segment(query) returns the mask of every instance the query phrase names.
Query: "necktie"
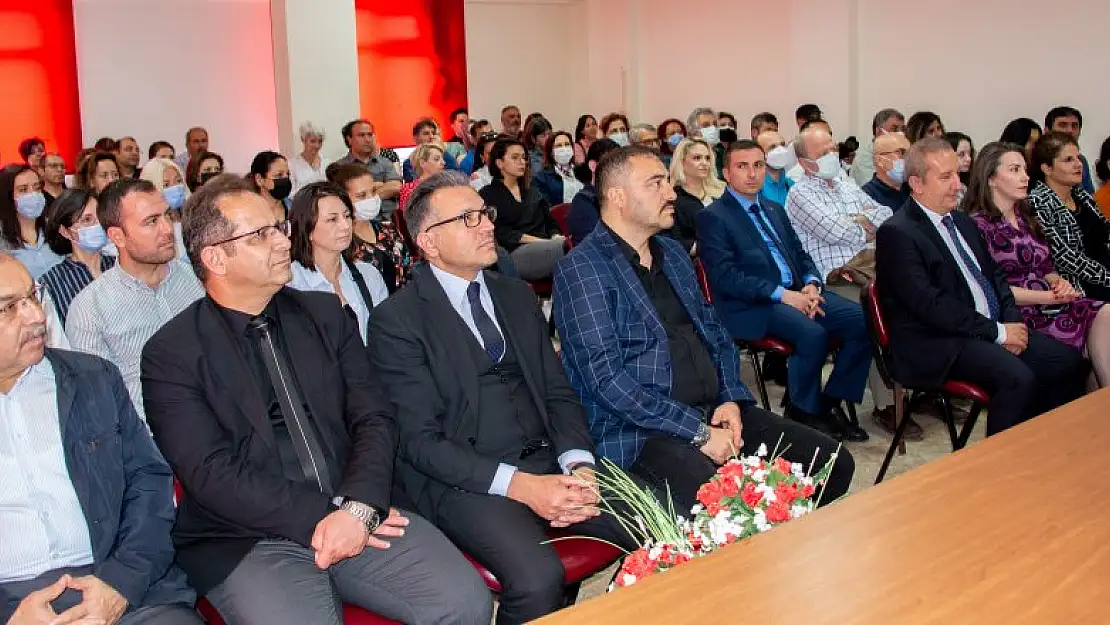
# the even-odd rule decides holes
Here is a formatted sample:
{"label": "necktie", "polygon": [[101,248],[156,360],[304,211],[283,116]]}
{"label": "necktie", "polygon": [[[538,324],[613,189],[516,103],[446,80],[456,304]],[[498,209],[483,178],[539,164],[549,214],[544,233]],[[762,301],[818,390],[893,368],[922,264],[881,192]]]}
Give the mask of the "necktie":
{"label": "necktie", "polygon": [[751,205],[748,209],[758,229],[770,239],[774,244],[782,259],[786,264],[791,274],[791,281],[794,282],[801,279],[802,276],[798,273],[791,260],[784,245],[773,228],[765,217],[761,207],[758,202]]}
{"label": "necktie", "polygon": [[330,478],[322,449],[304,411],[300,395],[293,380],[290,367],[284,353],[278,351],[272,333],[271,321],[262,314],[252,320],[248,327],[255,330],[260,350],[276,396],[288,427],[289,434],[305,477],[311,483],[316,483],[321,491],[326,494],[332,494]]}
{"label": "necktie", "polygon": [[484,344],[485,350],[490,359],[495,363],[499,362],[504,355],[506,347],[505,342],[496,326],[481,304],[480,296],[481,290],[481,284],[477,282],[471,282],[467,289],[467,296],[470,306],[473,319]]}
{"label": "necktie", "polygon": [[1000,306],[993,285],[982,272],[976,263],[960,242],[960,237],[953,220],[950,215],[945,215],[941,220],[949,233],[954,245],[960,256],[962,262],[983,292],[986,298],[991,319],[997,321],[1000,316]]}

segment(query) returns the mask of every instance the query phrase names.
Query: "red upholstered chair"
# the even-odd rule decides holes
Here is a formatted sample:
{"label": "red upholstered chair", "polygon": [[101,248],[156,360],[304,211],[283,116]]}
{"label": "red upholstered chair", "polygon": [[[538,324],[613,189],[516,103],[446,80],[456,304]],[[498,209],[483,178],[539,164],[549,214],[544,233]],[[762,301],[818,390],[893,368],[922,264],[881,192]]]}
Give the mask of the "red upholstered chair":
{"label": "red upholstered chair", "polygon": [[[883,379],[894,391],[896,430],[877,477],[876,485],[883,480],[896,449],[901,454],[905,453],[904,433],[909,420],[905,418],[905,403],[903,399],[906,388],[894,378],[892,373],[890,347],[891,343],[887,325],[882,313],[876,285],[872,281],[861,291],[861,302],[868,324],[874,350],[874,360]],[[956,380],[946,380],[939,390],[943,409],[943,418],[947,428],[953,451],[961,449],[966,445],[979,415],[990,399],[989,394],[979,386],[968,382]],[[962,429],[957,433],[951,398],[962,398],[972,402],[971,408]]]}
{"label": "red upholstered chair", "polygon": [[[622,556],[622,552],[611,545],[587,538],[575,537],[571,534],[550,533],[550,538],[562,538],[551,543],[557,552],[565,570],[565,583],[563,601],[564,607],[575,604],[582,582],[586,579],[603,570]],[[501,582],[469,554],[463,554],[483,578],[491,592],[498,595],[502,590]]]}
{"label": "red upholstered chair", "polygon": [[551,207],[550,212],[551,215],[558,225],[560,232],[565,236],[569,236],[569,232],[567,220],[571,206],[569,203],[562,203]]}

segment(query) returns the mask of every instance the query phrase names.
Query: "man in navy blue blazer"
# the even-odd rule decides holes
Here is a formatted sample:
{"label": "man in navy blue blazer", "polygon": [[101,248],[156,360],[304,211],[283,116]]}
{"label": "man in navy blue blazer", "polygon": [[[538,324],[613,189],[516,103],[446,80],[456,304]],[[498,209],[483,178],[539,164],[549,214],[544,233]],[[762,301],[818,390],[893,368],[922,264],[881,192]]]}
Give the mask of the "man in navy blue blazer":
{"label": "man in navy blue blazer", "polygon": [[53,622],[134,625],[198,625],[202,622],[192,606],[195,595],[174,563],[175,552],[169,534],[174,521],[171,473],[133,406],[117,367],[95,356],[45,348],[47,329],[37,287],[21,264],[5,252],[0,252],[0,622],[23,625]]}
{"label": "man in navy blue blazer", "polygon": [[[823,282],[814,263],[801,244],[782,207],[760,197],[766,174],[765,154],[757,142],[746,140],[731,144],[725,154],[724,177],[728,185],[726,194],[698,214],[698,249],[706,269],[715,306],[726,328],[736,340],[753,340],[772,336],[795,346],[788,362],[789,416],[847,440],[866,441],[867,433],[844,418],[839,402],[861,403],[871,364],[871,347],[861,305],[823,290]],[[841,341],[831,377],[821,394],[821,372],[833,337]]]}
{"label": "man in navy blue blazer", "polygon": [[[781,450],[788,461],[822,466],[837,448],[835,440],[809,427],[780,418],[758,407],[739,378],[739,360],[735,345],[700,292],[689,255],[679,242],[660,233],[673,227],[675,194],[666,169],[654,151],[636,146],[617,149],[603,157],[595,171],[602,218],[597,228],[559,263],[554,276],[553,307],[563,352],[563,365],[586,410],[597,453],[659,488],[668,487],[678,509],[684,511],[694,504],[697,491],[733,453],[753,454],[761,444]],[[848,452],[840,450],[823,502],[832,501],[847,491],[855,465]]]}

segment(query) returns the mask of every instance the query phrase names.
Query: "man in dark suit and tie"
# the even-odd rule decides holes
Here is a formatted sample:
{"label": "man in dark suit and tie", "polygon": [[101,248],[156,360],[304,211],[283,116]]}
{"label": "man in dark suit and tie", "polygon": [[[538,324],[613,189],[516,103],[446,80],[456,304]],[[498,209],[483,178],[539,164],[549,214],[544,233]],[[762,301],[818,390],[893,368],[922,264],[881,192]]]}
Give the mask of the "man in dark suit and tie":
{"label": "man in dark suit and tie", "polygon": [[[564,366],[571,384],[582,398],[598,453],[660,488],[668,486],[678,509],[687,510],[696,501],[696,492],[733,453],[754,454],[761,444],[781,450],[788,461],[824,466],[838,446],[833,439],[811,428],[778,417],[757,406],[740,379],[737,348],[698,289],[692,261],[680,243],[660,233],[673,227],[675,193],[657,153],[642,147],[626,147],[607,154],[598,165],[597,176],[602,219],[596,230],[558,265],[554,282],[554,314],[562,342]],[[832,501],[847,491],[855,465],[846,450],[839,451],[823,502]]]}
{"label": "man in dark suit and tie", "polygon": [[987,420],[987,435],[991,435],[1079,397],[1083,391],[1087,364],[1078,352],[1044,333],[1028,331],[1006,280],[984,248],[974,221],[955,209],[960,185],[955,152],[944,139],[928,138],[912,145],[906,156],[906,176],[913,193],[906,205],[878,229],[876,252],[876,284],[890,335],[894,377],[909,388],[938,388],[948,377],[978,384],[991,394]]}
{"label": "man in dark suit and tie", "polygon": [[[728,186],[723,196],[698,214],[698,247],[710,284],[714,305],[730,334],[739,341],[775,337],[795,347],[788,361],[789,417],[849,440],[867,440],[867,433],[847,420],[839,406],[842,401],[861,403],[871,363],[871,344],[860,304],[824,290],[819,270],[801,244],[782,207],[768,201],[759,194],[765,179],[765,158],[762,148],[754,141],[744,140],[732,144],[725,152],[723,174]],[[841,341],[831,376],[821,393],[822,371],[833,338]]]}
{"label": "man in dark suit and tie", "polygon": [[396,409],[400,438],[397,482],[421,512],[436,523],[456,544],[494,573],[502,583],[497,623],[523,623],[558,609],[565,575],[553,546],[545,544],[547,527],[567,528],[570,533],[591,535],[635,549],[635,543],[610,515],[599,516],[595,489],[593,445],[579,399],[569,385],[550,340],[548,326],[527,283],[482,270],[496,260],[493,221],[496,215],[460,174],[446,171],[426,179],[414,190],[405,212],[406,220],[426,262],[416,267],[414,283],[376,308],[369,326],[370,357]]}
{"label": "man in dark suit and tie", "polygon": [[474,569],[442,534],[422,518],[390,507],[396,439],[392,408],[382,395],[355,323],[332,294],[297,291],[284,286],[291,278],[288,222],[277,222],[264,200],[237,176],[225,175],[208,182],[186,205],[183,231],[188,257],[208,293],[165,325],[144,347],[141,378],[148,419],[155,438],[185,490],[173,532],[179,560],[197,591],[206,596],[229,623],[255,625],[341,624],[340,602],[353,603],[383,616],[408,623],[488,623],[491,613],[490,595]]}

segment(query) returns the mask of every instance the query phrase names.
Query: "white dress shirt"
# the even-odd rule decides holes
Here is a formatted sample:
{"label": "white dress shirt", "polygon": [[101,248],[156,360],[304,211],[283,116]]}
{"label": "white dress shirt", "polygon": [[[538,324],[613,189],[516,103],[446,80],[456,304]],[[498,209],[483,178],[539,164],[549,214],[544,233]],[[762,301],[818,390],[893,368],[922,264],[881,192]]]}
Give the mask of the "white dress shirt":
{"label": "white dress shirt", "polygon": [[[451,305],[464,322],[481,345],[485,345],[474,321],[467,292],[470,282],[440,269],[433,265],[429,264],[433,274],[445,292]],[[475,280],[480,286],[480,305],[492,321],[505,342],[507,349],[511,348],[498,321],[492,298],[484,280],[484,272],[479,271]],[[506,497],[510,482],[517,469],[514,465],[500,463],[487,493]],[[593,454],[587,450],[574,449],[563,452],[558,458],[558,463],[565,474],[569,474],[571,465],[582,463],[596,464]]]}
{"label": "white dress shirt", "polygon": [[26,370],[7,395],[0,393],[0,583],[29,580],[54,569],[92,564],[94,560],[87,522],[67,469],[60,428],[54,371],[49,359],[43,358],[40,362]]}
{"label": "white dress shirt", "polygon": [[290,177],[292,182],[292,188],[291,195],[296,193],[299,189],[311,183],[315,182],[326,181],[325,171],[330,162],[321,155],[318,167],[314,168],[311,164],[307,162],[301,154],[298,154],[289,160]]}
{"label": "white dress shirt", "polygon": [[878,203],[852,182],[843,182],[838,178],[832,182],[807,174],[791,188],[788,194],[785,208],[804,248],[811,257],[821,274],[820,278],[824,281],[832,270],[842,267],[863,250],[874,245],[865,229],[854,221],[857,216],[864,215],[876,228],[893,215],[892,209]]}
{"label": "white dress shirt", "polygon": [[[355,262],[354,265],[365,282],[372,301],[367,305],[346,263],[341,261],[339,281],[342,298],[356,315],[360,334],[365,344],[367,335],[367,329],[371,308],[378,305],[388,297],[389,293],[386,283],[377,268],[366,262]],[[303,291],[317,291],[335,294],[335,289],[329,280],[318,270],[311,270],[295,260],[292,264],[292,278],[288,285],[292,288]]]}
{"label": "white dress shirt", "polygon": [[[942,221],[945,215],[938,214],[918,202],[923,211],[938,232],[951,254],[955,259],[962,275],[972,294],[976,312],[985,317],[990,318],[989,306],[985,292],[966,266],[956,245],[960,246],[975,263],[977,269],[982,271],[974,254],[958,229],[956,231],[959,241],[954,241]],[[1000,345],[1006,341],[1006,331],[1003,323],[996,323],[998,332],[995,342]]]}

